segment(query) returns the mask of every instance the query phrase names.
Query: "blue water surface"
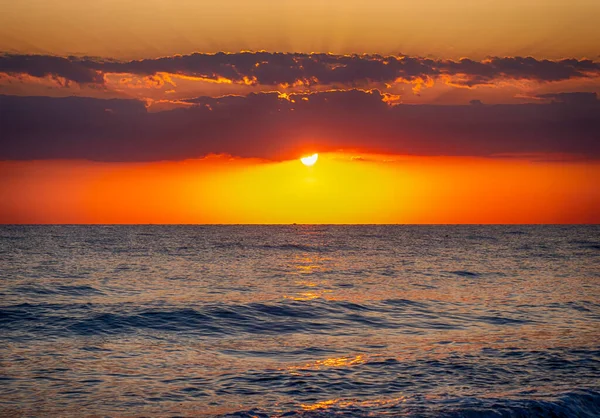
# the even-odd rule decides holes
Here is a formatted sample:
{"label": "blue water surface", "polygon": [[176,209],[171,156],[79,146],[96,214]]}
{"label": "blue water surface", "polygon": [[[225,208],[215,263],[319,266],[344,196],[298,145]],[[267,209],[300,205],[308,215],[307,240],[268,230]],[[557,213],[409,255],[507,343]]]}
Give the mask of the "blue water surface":
{"label": "blue water surface", "polygon": [[485,417],[600,417],[600,226],[308,226],[2,226],[0,230],[0,416],[135,416],[326,417],[330,416]]}

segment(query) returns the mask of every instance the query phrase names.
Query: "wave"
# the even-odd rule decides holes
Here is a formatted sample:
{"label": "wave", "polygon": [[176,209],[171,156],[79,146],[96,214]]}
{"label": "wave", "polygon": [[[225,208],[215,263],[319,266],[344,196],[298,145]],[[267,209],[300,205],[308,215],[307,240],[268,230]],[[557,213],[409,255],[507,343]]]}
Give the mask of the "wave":
{"label": "wave", "polygon": [[71,296],[76,297],[92,295],[101,295],[105,293],[93,287],[85,285],[74,286],[72,285],[61,285],[52,287],[48,286],[30,285],[25,285],[13,289],[14,292],[36,295],[52,295]]}
{"label": "wave", "polygon": [[[297,333],[326,333],[342,335],[362,329],[393,330],[412,334],[437,329],[469,329],[494,325],[518,326],[536,321],[521,314],[493,314],[476,311],[468,313],[457,311],[454,305],[431,301],[427,303],[403,299],[390,299],[368,303],[359,303],[347,301],[330,301],[318,298],[307,300],[296,300],[292,298],[281,302],[259,303],[213,303],[184,307],[141,307],[133,305],[116,306],[109,304],[24,304],[0,307],[0,323],[8,330],[19,331],[34,339],[41,334],[67,337],[74,333],[80,335],[96,335],[126,333],[147,330],[166,332],[180,332],[206,336],[231,335],[243,333],[271,335]],[[62,290],[68,292],[95,293],[95,289],[82,286]],[[61,291],[57,288],[51,292]]]}
{"label": "wave", "polygon": [[433,400],[427,400],[422,396],[359,400],[350,398],[336,398],[302,405],[298,408],[283,410],[272,413],[257,409],[235,412],[220,416],[230,418],[265,418],[294,416],[310,418],[331,417],[352,417],[395,416],[429,418],[435,417],[444,418],[575,418],[594,418],[600,416],[600,393],[592,390],[582,389],[560,395],[551,400],[518,398],[513,399],[491,398],[456,398]]}
{"label": "wave", "polygon": [[256,249],[263,250],[287,251],[294,252],[296,251],[301,252],[318,253],[327,252],[332,252],[346,250],[353,250],[356,248],[343,245],[315,245],[290,243],[278,244],[249,244],[241,242],[225,242],[223,243],[215,243],[212,248],[225,249],[231,249],[252,250]]}
{"label": "wave", "polygon": [[457,275],[463,277],[474,278],[479,277],[482,275],[481,274],[474,272],[464,270],[460,270],[458,271],[450,271],[449,273]]}
{"label": "wave", "polygon": [[318,246],[302,244],[295,244],[288,243],[284,244],[280,244],[276,245],[270,244],[260,245],[256,247],[258,248],[272,250],[290,251],[313,252],[331,252],[337,250],[346,249],[341,247],[323,246]]}

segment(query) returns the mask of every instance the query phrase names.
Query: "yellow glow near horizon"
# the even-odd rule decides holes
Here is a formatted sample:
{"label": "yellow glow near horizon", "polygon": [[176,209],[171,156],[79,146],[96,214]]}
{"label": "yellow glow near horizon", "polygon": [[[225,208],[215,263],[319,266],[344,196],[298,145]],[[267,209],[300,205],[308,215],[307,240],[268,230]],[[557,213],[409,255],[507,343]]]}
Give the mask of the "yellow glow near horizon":
{"label": "yellow glow near horizon", "polygon": [[600,178],[600,164],[592,162],[536,162],[522,159],[497,159],[466,157],[421,157],[359,154],[321,153],[318,164],[308,169],[299,169],[297,159],[281,162],[213,156],[197,160],[145,163],[104,163],[81,161],[0,162],[0,195],[4,197],[0,210],[0,223],[158,223],[173,224],[196,223],[239,224],[343,223],[599,223],[600,194],[595,179]]}
{"label": "yellow glow near horizon", "polygon": [[300,159],[303,165],[304,164],[306,166],[312,166],[317,162],[318,158],[318,153],[316,153],[310,156],[303,157]]}

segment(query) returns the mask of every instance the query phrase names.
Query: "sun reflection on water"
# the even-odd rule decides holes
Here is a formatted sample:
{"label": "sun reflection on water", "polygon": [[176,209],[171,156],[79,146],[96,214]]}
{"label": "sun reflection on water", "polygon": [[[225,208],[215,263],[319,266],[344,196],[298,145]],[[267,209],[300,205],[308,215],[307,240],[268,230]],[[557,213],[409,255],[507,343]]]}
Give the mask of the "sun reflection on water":
{"label": "sun reflection on water", "polygon": [[301,407],[306,411],[315,411],[328,409],[334,407],[340,408],[361,407],[370,407],[368,408],[379,407],[393,406],[407,401],[407,397],[403,396],[387,399],[372,399],[361,401],[353,399],[345,399],[341,398],[331,399],[314,403],[315,404],[301,404]]}
{"label": "sun reflection on water", "polygon": [[353,357],[344,357],[330,358],[323,360],[318,360],[313,363],[308,364],[303,368],[310,368],[333,367],[346,367],[359,364],[363,364],[366,360],[364,355],[360,354]]}

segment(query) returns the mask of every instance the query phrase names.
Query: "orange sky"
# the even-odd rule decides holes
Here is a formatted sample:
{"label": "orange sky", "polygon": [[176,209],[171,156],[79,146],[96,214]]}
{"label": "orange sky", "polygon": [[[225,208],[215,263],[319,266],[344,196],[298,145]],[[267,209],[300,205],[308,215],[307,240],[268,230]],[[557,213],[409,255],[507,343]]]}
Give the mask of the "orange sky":
{"label": "orange sky", "polygon": [[[142,0],[0,0],[0,120],[0,223],[600,223],[599,150],[596,135],[600,126],[600,37],[598,0],[331,0],[232,0],[225,2]],[[322,153],[315,168],[301,166],[298,151]],[[253,158],[202,157],[213,152]]]}
{"label": "orange sky", "polygon": [[418,157],[342,154],[321,154],[315,167],[305,167],[297,160],[278,162],[217,157],[177,162],[141,163],[98,163],[79,161],[0,162],[0,192],[4,201],[0,208],[0,222],[7,223],[593,223],[600,222],[600,192],[597,186],[600,170],[599,163],[567,163],[537,162],[520,159],[461,158],[455,157]]}
{"label": "orange sky", "polygon": [[269,0],[213,2],[203,2],[195,0],[98,0],[94,1],[66,0],[41,1],[37,0],[0,0],[0,51],[87,55],[127,59],[155,57],[180,53],[255,50],[310,52],[407,54],[454,58],[465,56],[478,59],[491,55],[499,56],[532,55],[544,58],[583,57],[598,58],[600,2],[593,0],[490,0],[375,0],[366,2],[361,0],[296,0],[274,1]]}

